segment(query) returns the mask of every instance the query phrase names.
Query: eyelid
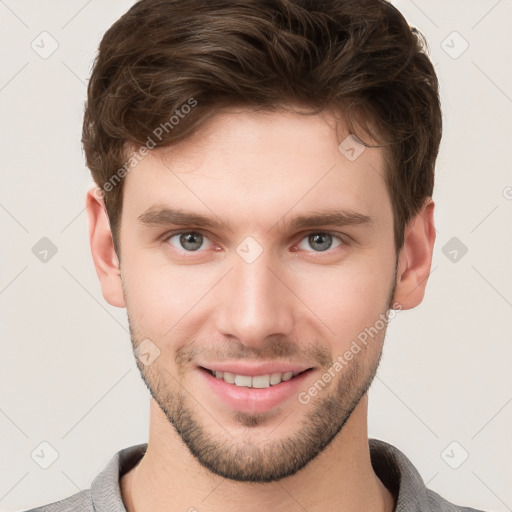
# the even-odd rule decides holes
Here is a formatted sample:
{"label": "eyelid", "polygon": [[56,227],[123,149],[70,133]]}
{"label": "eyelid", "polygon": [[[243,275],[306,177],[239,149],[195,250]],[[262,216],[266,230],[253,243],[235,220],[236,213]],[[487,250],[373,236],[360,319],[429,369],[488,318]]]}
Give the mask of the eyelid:
{"label": "eyelid", "polygon": [[210,238],[210,234],[203,230],[199,228],[190,228],[186,229],[182,229],[170,231],[161,236],[162,239],[165,240],[174,236],[185,233],[198,233],[206,237]]}
{"label": "eyelid", "polygon": [[314,234],[328,234],[340,239],[341,241],[346,242],[350,237],[344,233],[339,232],[335,231],[319,229],[315,229],[317,230],[311,230],[298,234],[302,236],[301,240],[305,237]]}

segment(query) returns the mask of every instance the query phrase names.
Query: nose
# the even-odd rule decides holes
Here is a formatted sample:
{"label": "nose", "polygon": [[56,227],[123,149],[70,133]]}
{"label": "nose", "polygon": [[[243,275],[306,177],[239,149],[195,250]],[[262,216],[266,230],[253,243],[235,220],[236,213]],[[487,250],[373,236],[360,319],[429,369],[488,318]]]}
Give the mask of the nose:
{"label": "nose", "polygon": [[294,321],[293,309],[294,305],[294,295],[286,285],[286,274],[263,252],[256,261],[249,263],[235,255],[232,269],[223,281],[217,297],[219,301],[217,308],[217,329],[221,334],[235,339],[248,347],[259,347],[267,337],[278,335],[289,337],[293,331]]}

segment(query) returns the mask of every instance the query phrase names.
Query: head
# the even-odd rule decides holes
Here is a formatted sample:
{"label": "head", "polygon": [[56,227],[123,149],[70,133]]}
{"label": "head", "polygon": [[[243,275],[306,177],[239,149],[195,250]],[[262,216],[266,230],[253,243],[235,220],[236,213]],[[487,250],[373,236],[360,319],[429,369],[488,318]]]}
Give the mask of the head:
{"label": "head", "polygon": [[[141,374],[163,414],[201,464],[216,473],[235,480],[268,482],[294,474],[319,454],[343,428],[369,388],[378,367],[390,309],[410,309],[421,302],[429,272],[434,238],[432,195],[435,163],[441,136],[441,117],[436,74],[424,50],[426,43],[394,7],[382,0],[253,0],[249,1],[141,0],[104,34],[91,76],[83,127],[83,146],[97,189],[87,195],[91,249],[106,301],[127,310],[134,350],[151,347],[152,363],[137,362]],[[252,403],[234,407],[215,395],[205,368],[228,362],[252,363],[294,364],[306,369],[293,396],[264,411]]]}

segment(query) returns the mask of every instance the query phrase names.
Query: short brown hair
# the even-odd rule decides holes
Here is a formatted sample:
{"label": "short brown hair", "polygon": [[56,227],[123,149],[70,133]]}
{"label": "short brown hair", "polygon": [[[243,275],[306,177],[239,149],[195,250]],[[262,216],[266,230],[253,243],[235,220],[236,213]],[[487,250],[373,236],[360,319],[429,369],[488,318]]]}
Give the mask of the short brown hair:
{"label": "short brown hair", "polygon": [[433,195],[434,169],[442,133],[442,123],[437,78],[432,64],[425,51],[428,45],[423,35],[409,25],[397,9],[383,0],[140,0],[108,29],[101,41],[88,86],[82,141],[87,163],[96,183],[103,191],[116,251],[120,255],[118,239],[123,195],[122,183],[116,186],[126,173],[127,150],[152,140],[154,147],[170,146],[195,131],[206,118],[222,107],[237,106],[273,110],[284,104],[306,106],[318,112],[326,107],[342,113],[352,133],[364,142],[361,129],[385,148],[387,183],[393,209],[395,245],[397,251],[403,246],[405,225],[418,211],[426,198]]}

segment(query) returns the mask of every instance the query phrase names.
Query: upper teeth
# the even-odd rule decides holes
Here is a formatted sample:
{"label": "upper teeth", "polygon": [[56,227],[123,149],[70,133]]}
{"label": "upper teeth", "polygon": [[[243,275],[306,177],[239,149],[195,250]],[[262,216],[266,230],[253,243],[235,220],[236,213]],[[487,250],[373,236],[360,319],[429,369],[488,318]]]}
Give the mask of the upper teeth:
{"label": "upper teeth", "polygon": [[212,374],[228,383],[242,387],[263,388],[267,388],[272,385],[276,385],[284,381],[289,380],[301,372],[295,372],[275,373],[256,376],[251,376],[239,375],[227,372],[217,371],[212,371]]}

